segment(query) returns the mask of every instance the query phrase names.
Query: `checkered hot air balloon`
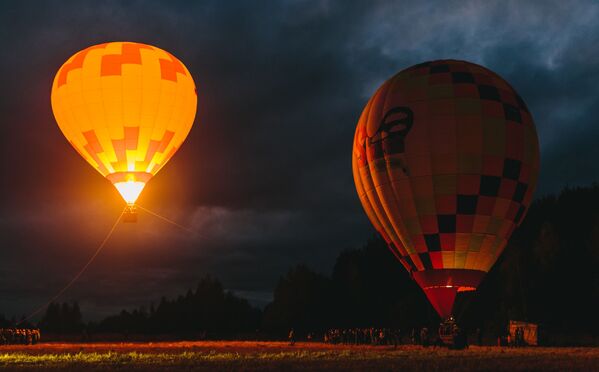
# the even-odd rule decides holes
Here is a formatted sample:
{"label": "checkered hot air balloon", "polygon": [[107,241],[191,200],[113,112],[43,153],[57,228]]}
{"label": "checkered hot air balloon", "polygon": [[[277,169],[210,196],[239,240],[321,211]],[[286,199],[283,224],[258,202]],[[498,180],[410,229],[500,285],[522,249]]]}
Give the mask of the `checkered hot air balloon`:
{"label": "checkered hot air balloon", "polygon": [[76,53],[59,68],[53,83],[51,97],[53,113],[63,134],[84,159],[113,184],[128,204],[133,205],[146,184],[166,163],[183,143],[194,121],[197,103],[196,89],[192,76],[183,63],[171,54],[157,47],[133,42],[112,42],[92,46]]}
{"label": "checkered hot air balloon", "polygon": [[367,104],[359,120],[355,134],[352,158],[354,179],[360,200],[371,222],[386,241],[391,251],[412,275],[442,318],[450,317],[457,292],[475,290],[502,252],[512,232],[525,216],[536,186],[539,170],[539,148],[537,135],[531,115],[524,101],[506,81],[488,69],[466,61],[440,60],[415,65],[398,73],[381,86]]}

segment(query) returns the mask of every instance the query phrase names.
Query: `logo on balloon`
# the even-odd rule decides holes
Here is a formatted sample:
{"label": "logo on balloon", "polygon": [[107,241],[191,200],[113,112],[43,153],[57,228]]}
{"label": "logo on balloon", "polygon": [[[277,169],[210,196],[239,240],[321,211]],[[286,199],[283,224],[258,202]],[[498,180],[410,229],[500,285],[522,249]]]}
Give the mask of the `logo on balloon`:
{"label": "logo on balloon", "polygon": [[369,139],[369,144],[374,145],[385,140],[393,140],[393,153],[403,153],[405,146],[405,139],[413,125],[413,113],[411,109],[407,107],[400,106],[389,109],[385,114],[376,132]]}
{"label": "logo on balloon", "polygon": [[[410,108],[402,106],[397,106],[388,110],[383,117],[376,131],[373,135],[368,137],[368,145],[378,147],[375,153],[380,153],[383,157],[384,155],[403,154],[405,151],[405,140],[413,125],[413,112]],[[405,164],[400,161],[400,166],[404,173],[408,174],[408,170]]]}

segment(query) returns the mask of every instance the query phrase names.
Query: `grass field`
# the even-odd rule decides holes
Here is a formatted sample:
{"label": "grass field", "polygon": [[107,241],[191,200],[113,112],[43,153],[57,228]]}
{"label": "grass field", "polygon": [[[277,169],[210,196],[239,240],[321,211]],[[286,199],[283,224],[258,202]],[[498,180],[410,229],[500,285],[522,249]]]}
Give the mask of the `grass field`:
{"label": "grass field", "polygon": [[113,343],[48,343],[31,346],[0,346],[0,369],[29,370],[50,369],[95,371],[99,370],[150,371],[193,370],[321,370],[325,369],[344,370],[424,370],[428,371],[465,370],[534,370],[555,371],[578,370],[590,371],[599,370],[599,348],[524,348],[520,349],[471,346],[468,350],[456,351],[440,348],[423,348],[418,346],[406,345],[397,348],[382,346],[350,346],[315,343],[297,343],[294,347],[282,342],[243,342],[239,341],[223,342],[206,342]]}

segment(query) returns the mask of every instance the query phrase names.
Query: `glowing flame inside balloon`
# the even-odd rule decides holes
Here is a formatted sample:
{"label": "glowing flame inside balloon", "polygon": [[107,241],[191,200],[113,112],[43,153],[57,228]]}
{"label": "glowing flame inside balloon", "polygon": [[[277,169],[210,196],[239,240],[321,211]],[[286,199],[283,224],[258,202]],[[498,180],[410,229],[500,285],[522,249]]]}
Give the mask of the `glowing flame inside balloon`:
{"label": "glowing flame inside balloon", "polygon": [[145,182],[133,181],[126,181],[124,182],[120,182],[114,183],[114,185],[123,198],[127,203],[131,205],[135,203],[145,186]]}

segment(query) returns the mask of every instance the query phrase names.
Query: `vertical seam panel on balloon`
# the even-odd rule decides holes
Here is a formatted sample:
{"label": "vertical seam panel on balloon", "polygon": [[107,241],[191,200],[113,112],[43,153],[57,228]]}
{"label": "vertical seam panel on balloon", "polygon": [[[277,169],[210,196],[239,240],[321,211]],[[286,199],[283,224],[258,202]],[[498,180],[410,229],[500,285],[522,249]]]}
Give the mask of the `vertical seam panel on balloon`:
{"label": "vertical seam panel on balloon", "polygon": [[[156,124],[158,115],[160,111],[160,107],[162,102],[162,79],[160,78],[160,82],[158,96],[158,101],[153,121],[151,139],[156,132]],[[156,164],[156,151],[148,163],[148,172],[153,174],[157,174],[153,170]],[[158,53],[154,48],[153,50],[152,56],[157,62],[159,59]],[[160,62],[158,62],[158,66],[160,66]],[[155,163],[151,167],[149,165]],[[166,127],[165,130],[166,133]]]}
{"label": "vertical seam panel on balloon", "polygon": [[[148,129],[142,127],[142,120],[143,100],[144,96],[143,93],[144,77],[143,58],[141,49],[139,50],[140,60],[140,100],[137,123],[139,130],[138,149],[140,145],[139,142],[142,139],[141,132]],[[147,152],[149,147],[149,143],[151,139],[151,133],[149,138],[148,136],[148,145],[146,148],[146,154]],[[138,172],[137,165],[137,160],[136,158],[135,169]],[[147,171],[147,164],[145,169],[140,169],[139,171]],[[146,155],[144,154],[144,160],[141,161],[142,162],[145,160]]]}
{"label": "vertical seam panel on balloon", "polygon": [[[482,263],[482,258],[480,252],[480,246],[478,252],[472,251],[471,248],[474,231],[474,225],[476,218],[478,215],[478,204],[480,196],[480,190],[481,176],[483,172],[484,166],[484,138],[485,132],[482,127],[484,122],[483,120],[484,110],[481,109],[479,116],[479,121],[481,129],[480,131],[481,151],[479,155],[481,160],[481,167],[479,171],[478,186],[476,195],[477,199],[477,205],[474,211],[473,218],[473,223],[472,227],[469,232],[470,236],[467,248],[466,247],[467,255],[466,260],[464,264],[465,268],[474,269],[478,269]],[[471,262],[473,262],[473,265],[468,265],[468,257],[472,257]],[[456,135],[457,138],[457,132]]]}
{"label": "vertical seam panel on balloon", "polygon": [[128,172],[129,170],[129,165],[130,161],[129,156],[129,151],[127,151],[127,131],[125,127],[128,123],[125,122],[125,112],[126,106],[124,101],[125,97],[125,81],[124,74],[125,76],[124,66],[125,62],[123,61],[125,54],[125,48],[128,43],[121,43],[121,54],[120,52],[121,59],[120,64],[121,72],[120,76],[121,86],[121,125],[123,128],[123,144],[125,159],[125,171]]}
{"label": "vertical seam panel on balloon", "polygon": [[[398,216],[394,217],[395,223],[392,223],[392,227],[398,236],[402,246],[397,248],[402,256],[407,256],[407,245],[412,243],[410,234],[406,235],[406,229],[401,218],[400,205],[400,201],[394,182],[392,182],[391,169],[390,162],[387,161],[387,156],[385,153],[384,158],[385,162],[387,179],[393,196],[393,200],[397,209]],[[398,79],[398,75],[395,75],[391,80],[389,84],[390,85],[385,95],[383,106],[383,114],[387,109],[387,105],[389,97]],[[405,157],[405,146],[404,148],[404,159]],[[408,244],[404,241],[407,240]]]}
{"label": "vertical seam panel on balloon", "polygon": [[[359,199],[366,214],[373,224],[376,230],[384,230],[381,222],[373,209],[365,188],[361,173],[361,168],[359,163],[356,159],[355,153],[352,156],[352,169],[354,173],[354,179],[359,192]],[[354,147],[356,144],[356,138],[363,126],[363,122],[362,118],[366,114],[363,112],[360,116],[354,137]],[[370,111],[371,102],[371,98],[367,103],[364,111]],[[366,166],[362,168],[368,169],[367,160],[364,159]],[[396,255],[396,252],[390,247],[393,254]],[[360,146],[358,142],[356,146]]]}
{"label": "vertical seam panel on balloon", "polygon": [[175,75],[176,85],[178,90],[177,94],[177,98],[173,107],[175,112],[171,115],[171,121],[175,121],[180,130],[176,131],[172,142],[173,146],[168,153],[166,162],[168,162],[172,156],[180,147],[191,128],[184,119],[185,109],[188,103],[186,99],[189,95],[187,87],[188,80],[187,72],[181,61],[171,54],[167,53],[171,59],[178,67],[181,71],[175,70]]}
{"label": "vertical seam panel on balloon", "polygon": [[[417,207],[416,198],[414,194],[414,189],[412,186],[412,174],[406,174],[406,181],[409,186],[410,192],[409,198],[414,202],[414,207],[416,212],[414,217],[412,218],[417,222],[418,228],[420,231],[419,238],[424,239],[424,233],[420,221],[420,213]],[[414,243],[412,242],[412,252],[409,256],[412,261],[414,256],[418,257],[422,266],[423,267],[417,271],[425,270],[427,269],[424,264],[420,258],[421,252],[418,252]],[[421,102],[426,102],[426,98],[422,98],[413,100],[408,100],[406,99],[408,104],[412,106],[413,104]],[[404,150],[406,161],[406,166],[410,167],[409,166],[407,154],[405,151],[406,147]],[[408,75],[405,80],[410,80],[414,78],[413,75]],[[408,229],[409,240],[412,241],[412,237],[411,233]],[[424,254],[428,254],[428,247],[425,243],[426,251]],[[419,75],[415,78],[422,78],[424,77]],[[417,267],[416,262],[414,262],[414,266]]]}
{"label": "vertical seam panel on balloon", "polygon": [[[55,112],[56,121],[59,128],[68,141],[83,158],[87,161],[85,156],[78,147],[73,140],[73,134],[69,124],[68,115],[66,115],[66,106],[64,98],[59,97],[63,95],[61,91],[59,94],[59,89],[65,85],[61,85],[59,88],[57,81],[56,85],[51,95],[51,101],[53,108]],[[62,65],[61,69],[65,67]]]}
{"label": "vertical seam panel on balloon", "polygon": [[[384,207],[382,207],[382,203],[374,181],[373,173],[371,169],[371,163],[368,155],[368,151],[365,151],[366,160],[366,168],[368,172],[367,176],[372,186],[370,191],[367,193],[367,197],[375,214],[381,223],[381,228],[393,243],[393,248],[399,252],[399,248],[397,247],[397,243],[399,240],[388,217],[385,213]],[[368,123],[373,110],[373,107],[380,94],[380,88],[372,98],[368,107],[368,112],[366,113],[365,120],[366,133],[367,133]],[[365,140],[366,142],[368,139],[368,134]]]}
{"label": "vertical seam panel on balloon", "polygon": [[[429,162],[428,162],[430,169],[430,175],[427,175],[432,185],[432,193],[431,197],[434,210],[434,215],[436,221],[438,214],[436,203],[436,197],[434,185],[433,175],[433,159],[431,145],[431,134],[434,129],[434,124],[432,118],[428,111],[428,106],[427,109],[426,132],[426,136],[428,147]],[[439,253],[441,264],[441,268],[445,268],[442,255],[444,251],[443,246],[441,246],[440,232],[438,224],[438,220],[437,223],[437,230],[436,234],[439,238]],[[427,251],[429,255],[431,263],[432,269],[438,269],[434,267],[433,262],[429,248],[427,247]],[[452,101],[455,101],[454,95],[453,84],[450,85],[452,92]],[[434,97],[435,100],[441,100],[442,98],[438,97]],[[427,79],[427,88],[431,86]],[[431,76],[429,73],[429,78]]]}
{"label": "vertical seam panel on balloon", "polygon": [[[112,142],[110,131],[110,124],[108,118],[108,111],[106,105],[105,95],[105,91],[104,86],[105,86],[101,71],[102,67],[102,59],[106,54],[106,47],[100,59],[100,77],[99,75],[100,82],[100,86],[103,116],[103,121],[108,133],[108,139],[111,144],[110,150],[112,150],[112,155],[114,155],[114,159],[118,162],[116,151]],[[115,170],[113,165],[109,159],[110,167],[114,173]]]}
{"label": "vertical seam panel on balloon", "polygon": [[[95,122],[91,120],[91,116],[89,110],[86,99],[85,100],[86,96],[84,88],[84,80],[85,62],[90,55],[91,51],[89,51],[86,55],[82,62],[81,67],[81,75],[80,82],[81,96],[84,104],[84,108],[87,118],[87,119],[90,124],[93,129]],[[104,164],[98,164],[98,169],[104,177],[108,174],[105,174],[99,169],[103,166],[106,170],[106,172],[109,172],[108,167]],[[98,161],[102,162],[102,158],[96,153],[97,162]],[[97,137],[99,142],[98,134],[96,132],[96,139]]]}
{"label": "vertical seam panel on balloon", "polygon": [[[472,175],[470,171],[467,171],[463,173],[460,169],[460,158],[463,154],[460,152],[459,139],[459,130],[460,126],[459,119],[458,117],[455,124],[456,152],[456,193],[455,198],[460,194],[459,185],[461,179],[464,179],[464,176]],[[466,246],[464,251],[460,251],[464,256],[464,261],[460,260],[461,264],[461,267],[457,267],[457,260],[454,259],[457,268],[466,269],[469,255],[472,254],[469,249],[471,238],[472,231],[468,231],[468,242]],[[484,113],[484,111],[481,104],[481,108],[479,113],[479,117],[481,125]],[[457,203],[457,199],[456,202],[456,222],[459,216]],[[476,210],[475,210],[473,216],[476,216]],[[457,229],[456,231],[456,243],[457,241]],[[482,131],[481,135],[484,135],[484,131]],[[479,181],[479,189],[480,187],[480,179]],[[456,256],[458,251],[456,249]],[[479,100],[480,103],[480,97]],[[482,159],[482,153],[481,156]]]}
{"label": "vertical seam panel on balloon", "polygon": [[[370,163],[372,163],[376,173],[375,161],[370,162],[368,151],[366,152],[369,174],[373,187],[372,193],[371,203],[375,212],[381,221],[383,230],[389,236],[398,252],[400,248],[397,246],[397,242],[403,244],[400,237],[396,232],[392,223],[386,213],[386,209],[374,181],[375,177],[370,167]],[[373,107],[376,101],[380,99],[381,89],[379,89],[373,97],[371,106],[366,118],[366,128],[371,115],[374,109]],[[385,161],[384,156],[382,161]]]}
{"label": "vertical seam panel on balloon", "polygon": [[190,120],[188,117],[188,111],[190,111],[191,103],[191,98],[190,93],[188,87],[189,81],[184,81],[182,87],[183,91],[182,96],[183,94],[182,104],[179,111],[179,121],[182,126],[181,135],[182,140],[180,140],[178,145],[178,149],[180,149],[185,139],[188,135],[191,129]]}
{"label": "vertical seam panel on balloon", "polygon": [[[195,117],[195,110],[197,107],[197,97],[195,104],[192,102],[193,96],[196,92],[191,92],[191,90],[186,88],[194,88],[194,83],[190,73],[187,71],[188,80],[183,84],[184,92],[184,102],[181,110],[180,117],[181,122],[184,126],[182,133],[182,138],[185,139],[188,135],[191,130]],[[179,144],[179,148],[183,145],[184,139]],[[194,118],[191,117],[192,110],[194,113]],[[193,111],[190,107],[194,107]]]}
{"label": "vertical seam panel on balloon", "polygon": [[[67,120],[69,131],[74,137],[78,137],[83,140],[87,143],[86,140],[81,131],[76,124],[76,121],[73,112],[72,102],[69,98],[69,84],[67,79],[63,85],[62,84],[63,90],[66,96],[63,103],[68,112]],[[82,145],[79,152],[83,153],[87,156],[84,157],[87,162],[93,165],[93,163],[98,163],[99,164],[93,168],[100,173],[102,172],[99,169],[100,165],[96,159],[94,159],[92,155],[87,153],[87,150],[85,149],[85,145]],[[90,158],[94,162],[90,163]],[[78,52],[82,54],[82,51]],[[84,142],[80,142],[83,144]]]}
{"label": "vertical seam panel on balloon", "polygon": [[[61,129],[67,136],[67,138],[71,137],[75,141],[78,133],[81,137],[81,134],[74,130],[74,125],[71,120],[72,116],[70,105],[68,102],[68,81],[65,77],[65,83],[59,86],[57,85],[57,101],[60,102],[60,111],[63,118],[62,125],[58,125]],[[77,151],[83,154],[84,160],[88,161],[89,156],[83,152],[83,147],[81,146]],[[58,100],[58,90],[60,87],[62,91],[60,95],[62,97]],[[68,141],[76,148],[77,147],[74,141]],[[66,63],[64,64],[61,69],[65,68]]]}
{"label": "vertical seam panel on balloon", "polygon": [[[358,167],[358,177],[361,181],[365,196],[366,199],[370,208],[373,213],[372,217],[377,219],[378,223],[380,227],[390,239],[393,245],[395,245],[393,238],[388,232],[386,226],[387,222],[382,215],[379,209],[375,204],[378,202],[377,195],[373,195],[373,190],[367,190],[364,186],[366,180],[362,179],[362,172],[360,172],[360,167]],[[364,177],[368,178],[374,190],[374,182],[373,182],[370,170],[370,166],[368,161],[367,152],[365,152],[366,159],[365,160],[365,166],[363,167],[367,173]],[[372,97],[367,104],[366,108],[365,119],[362,125],[367,127],[368,118],[373,105],[374,97]],[[367,141],[367,138],[364,140]]]}
{"label": "vertical seam panel on balloon", "polygon": [[185,138],[189,133],[195,120],[196,113],[198,104],[198,99],[197,90],[195,86],[195,83],[192,76],[190,71],[183,64],[183,67],[186,71],[186,73],[189,78],[189,82],[190,86],[193,90],[193,92],[189,91],[186,95],[186,100],[185,107],[190,107],[189,104],[195,97],[196,102],[192,105],[194,110],[185,110],[184,120],[185,120],[187,126],[186,131]]}
{"label": "vertical seam panel on balloon", "polygon": [[[180,89],[182,84],[178,81],[177,72],[173,68],[173,72],[175,75],[175,79],[174,81],[167,79],[165,80],[171,81],[177,91],[174,96],[175,97],[171,104],[170,112],[168,121],[166,123],[166,130],[171,130],[171,126],[173,122],[173,116],[176,110],[177,102],[179,98],[178,92]],[[182,131],[172,130],[174,134],[173,138],[164,150],[162,163],[156,171],[157,172],[171,159],[167,156],[172,153],[172,148],[176,148],[177,142],[177,137],[180,137]],[[161,84],[166,83],[162,77],[161,78]],[[170,151],[166,150],[170,147],[168,146],[172,146]],[[175,127],[177,124],[175,122]],[[161,67],[162,70],[162,64]]]}

